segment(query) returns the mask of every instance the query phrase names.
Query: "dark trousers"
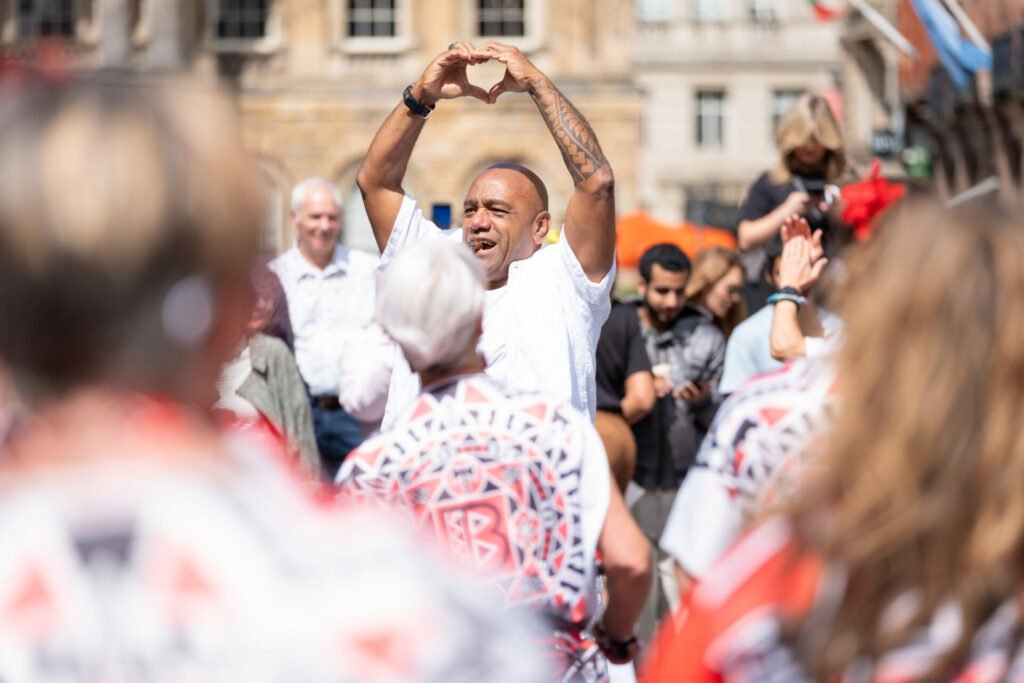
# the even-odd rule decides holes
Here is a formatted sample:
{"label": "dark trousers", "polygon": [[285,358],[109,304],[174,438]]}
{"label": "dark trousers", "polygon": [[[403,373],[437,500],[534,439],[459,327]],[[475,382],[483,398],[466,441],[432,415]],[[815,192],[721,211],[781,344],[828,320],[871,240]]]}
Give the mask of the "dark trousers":
{"label": "dark trousers", "polygon": [[340,466],[347,454],[363,441],[360,423],[341,408],[331,409],[321,408],[314,403],[312,407],[312,414],[316,439],[325,475],[332,482]]}

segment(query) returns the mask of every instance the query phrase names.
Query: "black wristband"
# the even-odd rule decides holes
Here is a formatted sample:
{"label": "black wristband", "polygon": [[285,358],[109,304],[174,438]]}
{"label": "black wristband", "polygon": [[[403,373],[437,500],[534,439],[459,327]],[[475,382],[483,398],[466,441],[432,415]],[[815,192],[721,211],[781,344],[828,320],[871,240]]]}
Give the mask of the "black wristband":
{"label": "black wristband", "polygon": [[426,119],[435,107],[431,105],[426,105],[417,100],[412,93],[412,84],[408,84],[403,93],[403,101],[410,111]]}
{"label": "black wristband", "polygon": [[633,635],[626,639],[613,639],[599,626],[594,629],[595,640],[602,651],[613,663],[626,663],[632,660],[632,654],[630,651],[634,645],[638,646],[639,642],[637,636]]}
{"label": "black wristband", "polygon": [[800,291],[796,288],[786,286],[788,287],[783,287],[777,290],[777,294],[783,294],[795,296],[802,296]]}

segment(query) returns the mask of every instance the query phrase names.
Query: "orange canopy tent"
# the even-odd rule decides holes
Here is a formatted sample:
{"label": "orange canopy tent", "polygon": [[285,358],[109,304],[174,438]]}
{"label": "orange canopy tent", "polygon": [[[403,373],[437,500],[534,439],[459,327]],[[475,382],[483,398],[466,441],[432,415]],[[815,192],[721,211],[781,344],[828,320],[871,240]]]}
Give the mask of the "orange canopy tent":
{"label": "orange canopy tent", "polygon": [[644,252],[651,246],[662,243],[672,243],[678,246],[692,258],[700,251],[707,247],[718,246],[736,248],[736,237],[727,230],[694,225],[689,223],[667,224],[662,223],[643,210],[619,216],[617,223],[617,234],[616,241],[618,266],[622,268],[635,268]]}

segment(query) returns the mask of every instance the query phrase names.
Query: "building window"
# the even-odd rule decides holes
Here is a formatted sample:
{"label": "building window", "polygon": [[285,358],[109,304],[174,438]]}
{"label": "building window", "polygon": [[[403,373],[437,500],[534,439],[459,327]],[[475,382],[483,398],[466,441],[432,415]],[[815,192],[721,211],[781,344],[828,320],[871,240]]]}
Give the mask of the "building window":
{"label": "building window", "polygon": [[696,142],[698,147],[724,147],[725,109],[725,92],[720,90],[698,91],[696,98]]}
{"label": "building window", "polygon": [[749,9],[750,19],[756,23],[773,23],[778,19],[777,6],[777,0],[749,0]]}
{"label": "building window", "polygon": [[396,0],[348,0],[347,9],[347,35],[351,38],[396,37],[397,14]]}
{"label": "building window", "polygon": [[771,130],[773,139],[776,136],[779,124],[783,116],[804,93],[802,90],[792,89],[786,89],[782,90],[774,90],[772,96],[772,115]]}
{"label": "building window", "polygon": [[478,0],[478,34],[482,36],[505,37],[522,37],[526,35],[525,9],[525,0]]}
{"label": "building window", "polygon": [[669,0],[637,0],[636,5],[636,17],[638,21],[645,23],[655,23],[666,22],[669,18]]}
{"label": "building window", "polygon": [[695,21],[703,23],[720,22],[725,19],[725,4],[720,0],[693,0],[693,17]]}
{"label": "building window", "polygon": [[45,37],[54,37],[73,38],[75,34],[76,15],[75,10],[75,0],[17,0],[17,37],[21,40],[28,40]]}
{"label": "building window", "polygon": [[216,39],[227,41],[256,41],[267,37],[267,22],[271,0],[221,0],[215,4],[215,15],[213,21],[213,34]]}

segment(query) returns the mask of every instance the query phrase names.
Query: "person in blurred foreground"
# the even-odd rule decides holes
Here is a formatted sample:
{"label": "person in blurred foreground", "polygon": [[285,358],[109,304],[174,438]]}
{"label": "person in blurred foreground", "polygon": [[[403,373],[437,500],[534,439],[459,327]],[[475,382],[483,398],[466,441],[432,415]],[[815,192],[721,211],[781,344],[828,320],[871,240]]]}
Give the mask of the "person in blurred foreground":
{"label": "person in blurred foreground", "polygon": [[43,681],[412,681],[551,680],[521,623],[495,617],[487,603],[404,530],[375,512],[335,509],[310,499],[298,479],[278,464],[273,441],[239,433],[224,439],[203,407],[212,404],[218,370],[238,346],[254,301],[246,272],[255,259],[264,210],[258,177],[240,149],[230,105],[192,83],[177,88],[148,83],[37,82],[23,76],[19,85],[0,83],[0,357],[30,415],[0,455],[0,679]]}
{"label": "person in blurred foreground", "polygon": [[[615,663],[629,662],[638,651],[633,629],[650,582],[649,546],[628,512],[611,477],[600,438],[588,418],[567,404],[538,394],[510,392],[487,375],[478,348],[485,298],[483,265],[467,246],[444,240],[428,240],[398,256],[378,282],[376,321],[399,345],[425,388],[390,430],[364,443],[347,457],[337,478],[341,497],[392,504],[412,516],[468,566],[486,575],[509,607],[532,607],[546,618],[554,634],[552,652],[566,681],[603,681],[605,665],[587,632],[592,632],[600,649]],[[596,577],[595,551],[600,551],[608,598],[601,622]]]}
{"label": "person in blurred foreground", "polygon": [[953,212],[929,204],[896,206],[877,235],[849,262],[849,282],[841,306],[847,333],[837,361],[841,386],[837,422],[828,440],[821,471],[805,482],[785,511],[760,523],[721,559],[697,587],[681,624],[669,624],[647,671],[645,681],[794,681],[1017,680],[1024,671],[1021,601],[1024,596],[1024,422],[1024,348],[1019,341],[1024,322],[1024,238],[1019,218],[987,211]]}

